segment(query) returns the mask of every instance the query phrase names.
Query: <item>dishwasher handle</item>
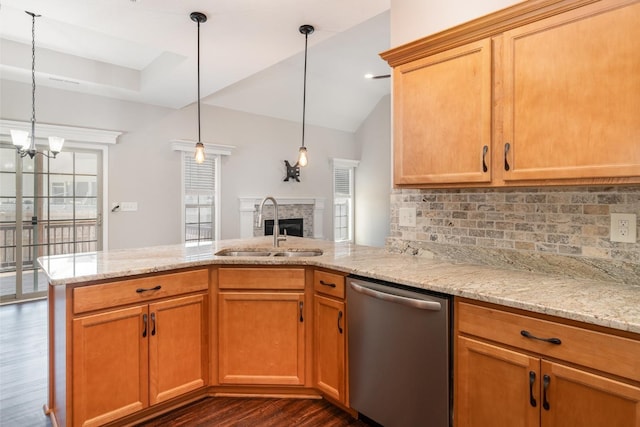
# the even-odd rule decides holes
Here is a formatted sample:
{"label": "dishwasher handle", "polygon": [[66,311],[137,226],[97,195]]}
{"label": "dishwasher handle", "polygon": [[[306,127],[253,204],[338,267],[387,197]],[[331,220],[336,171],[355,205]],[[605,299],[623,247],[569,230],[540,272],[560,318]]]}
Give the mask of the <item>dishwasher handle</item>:
{"label": "dishwasher handle", "polygon": [[393,302],[420,309],[434,311],[441,311],[441,304],[440,302],[417,299],[410,298],[379,291],[350,282],[350,285],[352,289],[360,293],[382,300]]}

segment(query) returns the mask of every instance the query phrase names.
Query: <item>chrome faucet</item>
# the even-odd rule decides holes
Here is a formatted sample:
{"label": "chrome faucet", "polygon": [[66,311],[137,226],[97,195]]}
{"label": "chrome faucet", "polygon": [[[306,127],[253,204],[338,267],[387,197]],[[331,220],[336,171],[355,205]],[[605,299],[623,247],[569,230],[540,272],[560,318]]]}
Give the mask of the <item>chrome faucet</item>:
{"label": "chrome faucet", "polygon": [[273,247],[279,247],[279,241],[286,241],[286,229],[284,236],[280,236],[279,223],[278,210],[278,206],[277,202],[275,198],[271,196],[266,196],[262,201],[259,207],[259,213],[256,226],[258,228],[262,228],[262,223],[263,207],[267,200],[271,200],[274,206],[274,215],[273,238]]}

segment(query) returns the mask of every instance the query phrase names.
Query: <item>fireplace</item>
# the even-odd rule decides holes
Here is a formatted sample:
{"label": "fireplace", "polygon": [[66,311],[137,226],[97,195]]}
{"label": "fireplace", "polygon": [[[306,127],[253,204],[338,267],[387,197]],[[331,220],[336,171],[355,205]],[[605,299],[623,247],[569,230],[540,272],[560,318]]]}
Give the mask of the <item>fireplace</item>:
{"label": "fireplace", "polygon": [[[279,219],[280,234],[285,234],[285,230],[288,236],[294,236],[303,237],[303,218],[292,218],[290,219]],[[264,221],[264,235],[273,235],[274,221],[273,219],[268,219]]]}
{"label": "fireplace", "polygon": [[[314,197],[295,197],[279,196],[275,196],[278,203],[279,209],[279,219],[302,219],[302,236],[321,239],[323,238],[324,209],[325,202],[324,198]],[[245,238],[256,237],[265,235],[264,222],[261,227],[256,227],[256,221],[258,217],[258,209],[262,199],[257,197],[239,197],[240,207],[239,211],[240,217],[240,237]],[[274,219],[274,209],[272,204],[269,203],[264,206],[263,215],[263,220]],[[287,229],[287,235],[298,235]]]}

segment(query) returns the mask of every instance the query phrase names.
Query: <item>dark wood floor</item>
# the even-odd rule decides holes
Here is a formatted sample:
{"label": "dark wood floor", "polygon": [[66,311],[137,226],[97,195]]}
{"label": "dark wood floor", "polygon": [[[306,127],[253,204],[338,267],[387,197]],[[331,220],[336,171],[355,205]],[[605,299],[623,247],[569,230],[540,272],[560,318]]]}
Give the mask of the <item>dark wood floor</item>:
{"label": "dark wood floor", "polygon": [[42,427],[51,426],[49,418],[45,416],[42,409],[47,400],[48,357],[47,352],[47,305],[45,300],[41,300],[0,306],[0,426],[17,426]]}
{"label": "dark wood floor", "polygon": [[[48,363],[47,352],[47,305],[45,300],[0,306],[0,426],[51,427],[51,422],[44,414],[42,408],[47,400]],[[193,427],[197,426],[242,427],[298,426],[312,427],[371,426],[375,424],[354,419],[348,414],[324,400],[291,399],[231,398],[216,397],[202,400],[140,425],[145,427],[170,426]]]}
{"label": "dark wood floor", "polygon": [[137,427],[162,427],[166,426],[177,427],[214,426],[219,427],[276,427],[285,426],[308,427],[343,427],[348,426],[361,427],[372,426],[376,424],[355,419],[345,412],[324,400],[318,399],[293,399],[216,397],[208,398],[143,424]]}

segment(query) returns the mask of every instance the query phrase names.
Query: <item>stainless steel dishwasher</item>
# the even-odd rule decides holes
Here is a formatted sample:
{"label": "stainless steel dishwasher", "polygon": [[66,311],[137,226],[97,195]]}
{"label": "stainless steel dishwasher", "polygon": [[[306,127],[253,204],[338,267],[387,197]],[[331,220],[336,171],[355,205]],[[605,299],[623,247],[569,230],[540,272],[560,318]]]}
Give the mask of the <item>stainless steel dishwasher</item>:
{"label": "stainless steel dishwasher", "polygon": [[347,305],[350,405],[361,414],[386,427],[445,427],[450,425],[450,389],[450,296],[411,291],[396,285],[349,277],[347,281]]}

